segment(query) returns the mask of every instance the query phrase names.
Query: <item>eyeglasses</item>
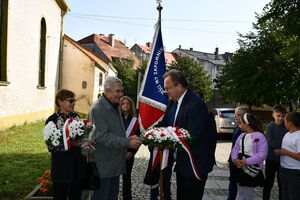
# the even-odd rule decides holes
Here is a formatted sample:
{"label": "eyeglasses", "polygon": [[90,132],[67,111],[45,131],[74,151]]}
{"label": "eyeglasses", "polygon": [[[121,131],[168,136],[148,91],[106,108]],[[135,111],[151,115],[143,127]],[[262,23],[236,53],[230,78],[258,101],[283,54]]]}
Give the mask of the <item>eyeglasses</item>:
{"label": "eyeglasses", "polygon": [[173,85],[173,87],[169,86],[171,87],[164,87],[165,92],[166,91],[170,91],[169,90],[174,87]]}
{"label": "eyeglasses", "polygon": [[71,104],[77,102],[77,100],[75,99],[68,99],[64,100],[67,101]]}

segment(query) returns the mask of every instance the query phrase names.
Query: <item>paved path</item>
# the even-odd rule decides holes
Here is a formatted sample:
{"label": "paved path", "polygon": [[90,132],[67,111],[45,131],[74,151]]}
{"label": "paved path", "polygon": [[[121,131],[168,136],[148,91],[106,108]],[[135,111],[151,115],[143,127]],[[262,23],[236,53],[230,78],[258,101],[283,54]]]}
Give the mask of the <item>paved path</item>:
{"label": "paved path", "polygon": [[[203,199],[206,200],[222,200],[227,199],[228,191],[228,183],[229,171],[227,165],[227,161],[229,153],[231,147],[231,143],[229,139],[225,140],[219,140],[217,145],[216,156],[218,166],[214,168],[213,172],[210,173],[208,179],[206,183],[205,192]],[[142,145],[135,157],[135,161],[133,170],[132,175],[132,180],[133,190],[132,194],[134,200],[146,200],[150,199],[149,192],[150,194],[150,188],[143,184],[143,178],[145,174],[147,165],[148,164],[149,154],[147,147],[143,146]],[[171,188],[172,194],[172,198],[176,200],[176,181],[175,174],[174,172],[171,180],[172,184]],[[278,199],[278,188],[276,182],[271,195],[272,200]],[[257,188],[255,191],[255,199],[261,199],[262,193],[262,188]],[[120,199],[122,199],[122,190],[120,186]]]}

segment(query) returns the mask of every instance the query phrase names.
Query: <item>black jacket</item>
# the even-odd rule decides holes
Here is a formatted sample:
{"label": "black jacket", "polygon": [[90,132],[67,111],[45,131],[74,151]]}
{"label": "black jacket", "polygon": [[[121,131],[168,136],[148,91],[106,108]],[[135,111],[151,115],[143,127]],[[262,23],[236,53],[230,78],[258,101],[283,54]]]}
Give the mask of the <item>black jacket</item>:
{"label": "black jacket", "polygon": [[[210,166],[209,161],[211,156],[209,152],[211,148],[209,135],[208,130],[208,110],[206,104],[194,93],[188,89],[183,99],[176,118],[175,126],[186,129],[194,138],[189,146],[191,150],[196,166],[202,178],[206,178],[210,170]],[[195,177],[190,161],[188,154],[183,150],[177,152],[176,164],[175,171],[179,172],[182,176],[189,177]],[[159,124],[159,126],[167,126],[168,119],[170,114],[170,108],[174,102],[170,101],[167,106],[164,116],[162,120]]]}
{"label": "black jacket", "polygon": [[[86,167],[85,163],[84,158],[81,154],[81,150],[80,147],[73,147],[70,149],[66,151],[52,151],[48,147],[49,151],[51,151],[51,176],[53,182],[66,183],[70,183],[84,178],[85,176],[85,167]],[[52,115],[47,119],[45,124],[46,124],[51,121],[54,122],[59,130],[62,130],[65,121],[69,118],[78,118],[79,120],[79,116],[75,113],[72,113],[67,116],[63,115],[61,112],[57,112]]]}

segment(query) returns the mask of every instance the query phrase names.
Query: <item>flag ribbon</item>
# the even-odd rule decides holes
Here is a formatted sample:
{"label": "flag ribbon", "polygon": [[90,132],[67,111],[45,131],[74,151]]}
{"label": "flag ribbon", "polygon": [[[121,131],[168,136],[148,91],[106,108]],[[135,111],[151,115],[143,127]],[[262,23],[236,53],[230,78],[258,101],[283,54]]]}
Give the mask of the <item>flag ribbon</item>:
{"label": "flag ribbon", "polygon": [[[163,150],[157,147],[154,147],[153,151],[152,166],[151,170],[153,171],[157,165],[161,162],[161,165],[160,170],[162,170],[167,167],[168,163],[169,155],[169,149],[163,149]],[[163,151],[162,158],[161,155],[161,151]]]}
{"label": "flag ribbon", "polygon": [[68,126],[72,121],[73,119],[70,118],[66,120],[63,128],[63,139],[64,147],[66,151],[70,149],[71,147],[70,134]]}
{"label": "flag ribbon", "polygon": [[138,119],[135,117],[133,117],[126,131],[126,137],[130,137],[130,136],[134,135],[135,132],[138,128]]}

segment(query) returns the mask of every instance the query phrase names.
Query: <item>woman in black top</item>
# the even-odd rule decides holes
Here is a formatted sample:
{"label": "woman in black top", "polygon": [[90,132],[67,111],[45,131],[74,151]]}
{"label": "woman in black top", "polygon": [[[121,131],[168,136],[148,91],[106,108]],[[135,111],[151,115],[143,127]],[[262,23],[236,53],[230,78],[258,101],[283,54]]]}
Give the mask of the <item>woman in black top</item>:
{"label": "woman in black top", "polygon": [[[127,138],[130,134],[138,135],[139,137],[140,133],[137,123],[136,112],[135,106],[133,101],[130,97],[126,96],[123,96],[120,100],[120,107],[122,114],[123,119],[127,135]],[[129,149],[127,150],[126,159],[126,174],[122,174],[123,182],[123,200],[130,200],[132,199],[131,190],[131,174],[134,162],[134,156],[138,150],[139,149],[133,150],[135,149]]]}
{"label": "woman in black top", "polygon": [[[83,172],[84,172],[83,158],[81,155],[81,151],[80,147],[73,143],[71,143],[71,149],[65,150],[63,139],[61,138],[58,146],[48,145],[48,149],[51,154],[51,176],[53,184],[53,193],[54,200],[81,200],[81,194],[80,181],[84,176]],[[79,120],[79,115],[74,112],[74,108],[76,101],[74,92],[64,89],[60,89],[56,94],[55,99],[55,103],[57,107],[58,111],[50,116],[46,121],[45,125],[52,121],[56,126],[56,128],[62,132],[65,122],[69,118],[71,118]]]}

